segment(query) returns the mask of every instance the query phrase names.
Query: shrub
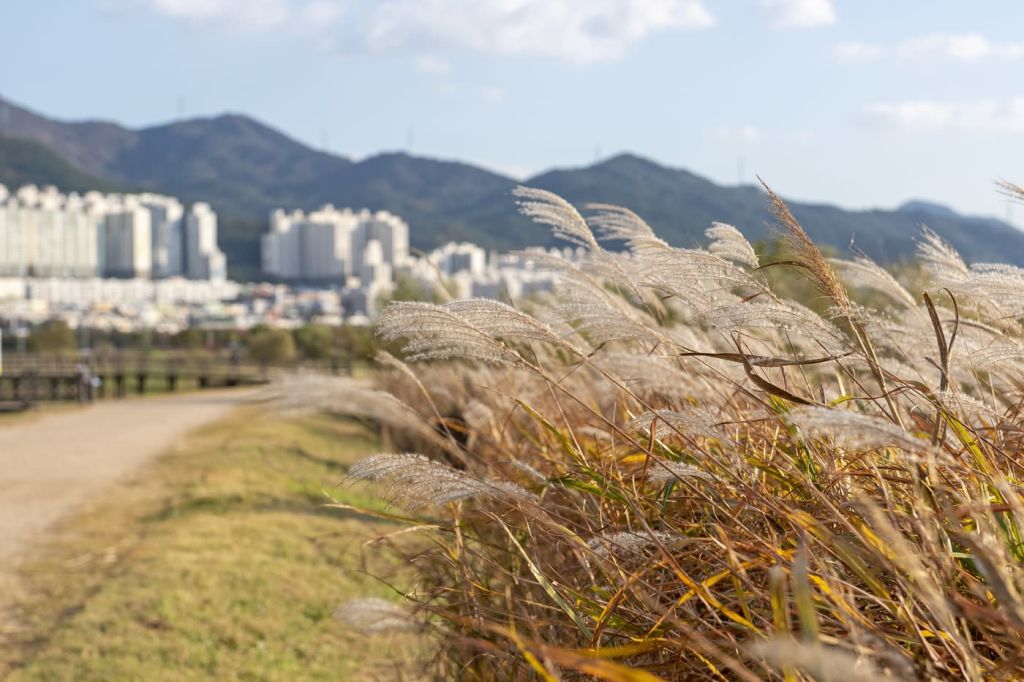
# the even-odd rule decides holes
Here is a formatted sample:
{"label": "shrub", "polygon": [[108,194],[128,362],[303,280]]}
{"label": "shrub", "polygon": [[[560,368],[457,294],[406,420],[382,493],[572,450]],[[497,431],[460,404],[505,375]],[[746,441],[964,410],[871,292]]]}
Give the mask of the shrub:
{"label": "shrub", "polygon": [[[392,304],[382,313],[377,332],[387,341],[404,339],[407,364],[383,355],[392,371],[381,375],[392,396],[344,383],[308,384],[300,400],[381,422],[396,450],[355,465],[350,476],[384,482],[387,499],[403,511],[387,515],[430,537],[432,544],[414,557],[421,579],[408,598],[407,618],[445,634],[440,674],[466,679],[804,679],[1018,679],[1024,675],[1024,575],[1021,387],[1024,383],[1024,270],[1004,265],[968,265],[934,233],[923,232],[918,255],[928,288],[912,294],[887,272],[862,256],[847,262],[823,257],[778,197],[769,194],[788,243],[784,268],[813,283],[821,315],[772,291],[756,252],[735,228],[715,224],[707,250],[676,249],[661,241],[641,219],[625,209],[597,205],[586,220],[561,198],[538,190],[519,190],[523,211],[589,253],[581,265],[551,259],[562,275],[558,293],[523,310],[489,300]],[[624,254],[602,248],[604,238],[627,242]],[[863,306],[861,293],[870,291],[876,307]]]}
{"label": "shrub", "polygon": [[335,329],[324,325],[306,325],[295,330],[293,335],[296,347],[304,358],[312,360],[322,360],[331,357],[335,344]]}
{"label": "shrub", "polygon": [[64,321],[54,320],[45,323],[33,329],[28,338],[28,348],[34,352],[57,352],[75,349],[75,333]]}
{"label": "shrub", "polygon": [[281,364],[291,361],[295,356],[295,344],[291,334],[285,330],[262,327],[253,330],[246,336],[246,346],[250,359],[262,365]]}
{"label": "shrub", "polygon": [[171,342],[174,348],[186,350],[195,350],[203,347],[205,343],[205,335],[203,330],[193,327],[189,327],[178,332],[171,337]]}

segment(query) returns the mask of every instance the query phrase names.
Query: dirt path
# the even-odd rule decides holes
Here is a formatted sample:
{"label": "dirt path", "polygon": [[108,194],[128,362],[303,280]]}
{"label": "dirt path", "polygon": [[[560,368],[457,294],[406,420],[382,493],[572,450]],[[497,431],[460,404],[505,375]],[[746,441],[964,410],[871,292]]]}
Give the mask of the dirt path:
{"label": "dirt path", "polygon": [[0,565],[15,560],[28,545],[68,512],[102,491],[106,485],[135,470],[154,457],[171,449],[182,436],[206,423],[219,419],[235,407],[254,398],[259,390],[240,389],[97,403],[85,408],[57,412],[0,426]]}

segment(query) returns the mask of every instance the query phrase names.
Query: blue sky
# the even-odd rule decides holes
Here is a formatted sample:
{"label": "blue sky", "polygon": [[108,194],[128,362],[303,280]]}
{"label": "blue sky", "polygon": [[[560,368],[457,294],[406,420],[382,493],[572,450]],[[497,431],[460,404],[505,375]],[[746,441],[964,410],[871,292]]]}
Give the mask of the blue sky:
{"label": "blue sky", "polygon": [[[1024,33],[1024,2],[946,0],[359,0],[15,0],[0,8],[0,95],[47,114],[67,119],[102,118],[139,126],[228,111],[250,114],[309,144],[357,158],[390,149],[463,160],[520,176],[557,166],[579,166],[626,149],[730,184],[760,175],[786,196],[853,207],[894,206],[908,198],[928,198],[966,211],[1007,217],[1009,208],[992,186],[997,177],[1024,183]],[[1024,207],[1017,207],[1014,222],[1024,226]]]}

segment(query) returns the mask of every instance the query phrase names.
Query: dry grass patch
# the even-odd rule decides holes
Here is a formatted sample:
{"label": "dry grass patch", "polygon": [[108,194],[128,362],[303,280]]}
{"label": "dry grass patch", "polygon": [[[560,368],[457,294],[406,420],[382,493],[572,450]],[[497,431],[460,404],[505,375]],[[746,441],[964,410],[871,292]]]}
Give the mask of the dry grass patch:
{"label": "dry grass patch", "polygon": [[[380,636],[368,646],[332,616],[337,606],[354,595],[374,594],[391,597],[391,591],[363,573],[360,544],[384,528],[324,507],[326,489],[347,502],[374,505],[368,497],[336,487],[349,464],[377,446],[361,426],[325,417],[276,418],[257,408],[248,408],[230,420],[201,430],[134,480],[121,485],[61,528],[59,535],[24,568],[22,598],[0,658],[12,680],[355,679],[409,677],[420,642],[406,636]],[[383,560],[372,568],[395,578],[395,564]]]}

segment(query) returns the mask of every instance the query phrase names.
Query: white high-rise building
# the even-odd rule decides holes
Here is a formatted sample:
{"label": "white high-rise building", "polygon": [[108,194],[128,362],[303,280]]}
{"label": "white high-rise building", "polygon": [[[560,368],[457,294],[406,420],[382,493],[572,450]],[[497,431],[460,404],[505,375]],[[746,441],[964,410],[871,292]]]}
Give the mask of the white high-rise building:
{"label": "white high-rise building", "polygon": [[0,276],[55,277],[117,277],[137,278],[186,276],[198,279],[225,279],[225,256],[217,247],[216,215],[207,204],[196,204],[190,213],[187,231],[183,218],[184,211],[178,199],[154,194],[104,194],[97,192],[62,194],[52,187],[40,189],[33,185],[26,185],[13,194],[0,184]]}
{"label": "white high-rise building", "polygon": [[186,275],[185,260],[184,208],[176,198],[147,193],[139,196],[143,206],[149,210],[151,218],[153,263],[153,277],[160,278]]}
{"label": "white high-rise building", "polygon": [[466,272],[475,277],[482,276],[487,265],[487,255],[484,249],[472,243],[464,242],[462,243],[449,243],[431,253],[429,258],[439,269],[443,274],[450,276],[460,272]]}
{"label": "white high-rise building", "polygon": [[199,202],[193,205],[186,218],[185,225],[185,272],[190,279],[226,280],[226,261],[223,253],[217,246],[217,216],[207,203]]}
{"label": "white high-rise building", "polygon": [[104,275],[113,277],[144,278],[150,277],[153,271],[151,214],[133,195],[128,195],[121,197],[108,197],[108,203],[103,234],[104,254]]}
{"label": "white high-rise building", "polygon": [[292,274],[300,272],[301,266],[300,229],[294,229],[295,225],[303,219],[301,210],[288,213],[278,208],[270,214],[270,232],[261,236],[261,270],[268,275],[281,279],[290,279]]}
{"label": "white high-rise building", "polygon": [[[279,209],[270,215],[270,231],[262,237],[262,266],[265,274],[279,280],[314,282],[342,282],[351,277],[361,278],[380,271],[379,265],[388,265],[390,270],[408,259],[408,226],[400,217],[385,211],[372,213],[368,210],[356,211],[347,208],[340,210],[329,204],[306,215],[301,211],[286,212]],[[364,270],[370,253],[370,271]]]}
{"label": "white high-rise building", "polygon": [[0,195],[0,274],[21,276],[70,277],[95,276],[100,262],[98,229],[102,218],[84,199],[76,194],[64,196],[51,187],[40,190],[30,184],[22,188],[12,197],[4,187]]}

